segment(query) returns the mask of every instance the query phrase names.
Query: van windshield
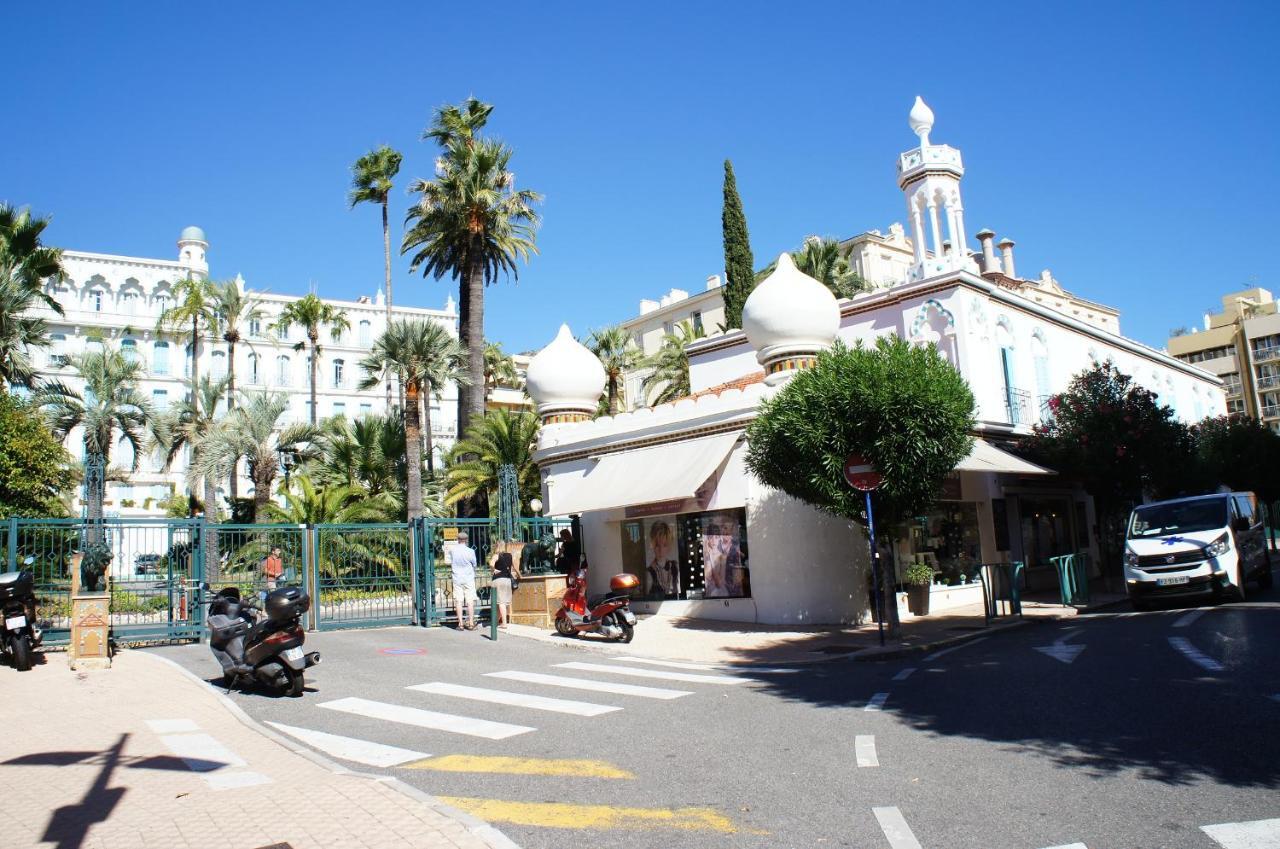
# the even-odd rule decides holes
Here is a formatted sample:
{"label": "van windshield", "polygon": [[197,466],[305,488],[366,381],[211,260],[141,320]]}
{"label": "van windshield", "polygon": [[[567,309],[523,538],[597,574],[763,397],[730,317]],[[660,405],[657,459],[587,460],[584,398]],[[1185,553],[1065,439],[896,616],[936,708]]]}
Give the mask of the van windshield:
{"label": "van windshield", "polygon": [[1172,534],[1208,531],[1227,527],[1227,498],[1215,498],[1183,502],[1156,504],[1138,508],[1134,511],[1128,531],[1128,539],[1158,537]]}

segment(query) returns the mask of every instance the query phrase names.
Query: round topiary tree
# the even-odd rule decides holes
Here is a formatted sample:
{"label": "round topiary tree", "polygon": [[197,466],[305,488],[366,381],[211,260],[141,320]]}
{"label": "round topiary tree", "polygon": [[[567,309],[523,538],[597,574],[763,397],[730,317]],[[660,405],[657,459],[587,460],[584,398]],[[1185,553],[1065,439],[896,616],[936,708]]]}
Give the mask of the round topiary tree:
{"label": "round topiary tree", "polygon": [[[764,483],[816,507],[866,526],[865,495],[848,484],[842,472],[849,454],[863,455],[883,475],[883,484],[872,494],[876,528],[892,528],[927,508],[934,501],[943,479],[972,449],[974,398],[962,375],[931,346],[918,348],[897,337],[880,338],[874,347],[848,347],[838,341],[830,350],[820,354],[814,367],[799,373],[776,396],[764,402],[747,431],[747,468]],[[896,627],[896,608],[890,603],[886,622]]]}

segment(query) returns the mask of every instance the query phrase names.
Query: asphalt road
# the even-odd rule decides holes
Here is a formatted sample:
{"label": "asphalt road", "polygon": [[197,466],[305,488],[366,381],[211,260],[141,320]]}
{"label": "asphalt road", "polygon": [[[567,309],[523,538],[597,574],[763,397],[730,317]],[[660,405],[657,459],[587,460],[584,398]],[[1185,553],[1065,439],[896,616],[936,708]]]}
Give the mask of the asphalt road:
{"label": "asphalt road", "polygon": [[[481,633],[405,628],[316,634],[307,643],[326,656],[300,701],[241,692],[232,696],[254,718],[410,750],[401,766],[355,768],[391,774],[491,821],[526,849],[624,844],[630,847],[887,847],[893,849],[1042,849],[1046,847],[1210,849],[1280,846],[1280,599],[1274,590],[1245,605],[1085,616],[1064,623],[1028,625],[940,653],[877,663],[833,661],[790,672],[689,670],[625,661],[580,649],[507,636],[492,644]],[[425,728],[371,715],[384,710],[403,720],[404,707],[533,728],[499,740]],[[456,685],[622,708],[595,716],[579,716],[458,697]],[[666,699],[575,689],[487,676],[507,671],[681,690],[689,695]],[[666,673],[747,677],[747,682],[662,680],[557,665],[589,663]],[[158,649],[208,679],[218,667],[204,645]],[[591,760],[591,775],[552,775],[565,759]],[[1276,819],[1277,823],[1228,827],[1213,841],[1202,826]],[[1274,842],[1242,842],[1252,829]],[[432,693],[405,688],[439,682]],[[335,702],[356,714],[322,706]]]}

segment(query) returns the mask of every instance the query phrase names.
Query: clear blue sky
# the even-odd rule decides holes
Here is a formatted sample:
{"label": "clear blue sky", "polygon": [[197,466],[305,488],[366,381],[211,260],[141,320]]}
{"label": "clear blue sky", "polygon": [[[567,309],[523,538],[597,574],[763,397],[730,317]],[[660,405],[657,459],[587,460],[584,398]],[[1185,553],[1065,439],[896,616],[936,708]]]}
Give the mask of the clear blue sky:
{"label": "clear blue sky", "polygon": [[[895,155],[914,145],[905,117],[915,94],[923,95],[938,115],[932,139],[964,150],[966,225],[1016,239],[1019,272],[1029,277],[1047,266],[1069,290],[1120,307],[1125,333],[1159,347],[1170,327],[1194,323],[1228,288],[1275,286],[1280,62],[1274,52],[1280,21],[1276,4],[1087,4],[691,3],[594,4],[172,3],[49,3],[9,5],[3,13],[8,79],[0,140],[0,198],[54,215],[49,241],[66,248],[169,258],[180,228],[197,223],[209,233],[212,272],[280,293],[373,294],[382,281],[380,225],[375,208],[346,209],[350,163],[379,142],[405,152],[401,184],[430,173],[435,150],[419,138],[435,106],[473,94],[497,105],[489,129],[514,146],[518,184],[545,193],[540,253],[512,284],[489,288],[486,331],[512,351],[541,347],[565,319],[577,333],[636,314],[638,301],[677,286],[694,291],[723,266],[720,227],[722,160],[735,163],[758,267],[812,233],[841,237],[904,220],[904,202],[894,182]],[[454,283],[411,277],[398,257],[394,275],[398,303],[440,306]],[[399,189],[393,196],[393,242],[409,198]]]}

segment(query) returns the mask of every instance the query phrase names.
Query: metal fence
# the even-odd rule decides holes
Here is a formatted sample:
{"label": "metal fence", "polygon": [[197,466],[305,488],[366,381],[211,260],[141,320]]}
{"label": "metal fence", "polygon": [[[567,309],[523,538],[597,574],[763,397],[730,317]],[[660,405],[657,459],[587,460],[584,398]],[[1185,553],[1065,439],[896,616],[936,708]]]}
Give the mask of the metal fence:
{"label": "metal fence", "polygon": [[315,624],[321,629],[411,624],[415,621],[414,584],[414,542],[412,526],[405,523],[371,524],[317,525],[312,530],[313,605]]}

